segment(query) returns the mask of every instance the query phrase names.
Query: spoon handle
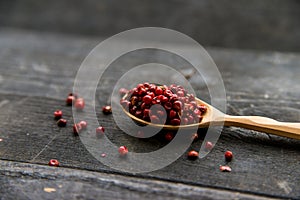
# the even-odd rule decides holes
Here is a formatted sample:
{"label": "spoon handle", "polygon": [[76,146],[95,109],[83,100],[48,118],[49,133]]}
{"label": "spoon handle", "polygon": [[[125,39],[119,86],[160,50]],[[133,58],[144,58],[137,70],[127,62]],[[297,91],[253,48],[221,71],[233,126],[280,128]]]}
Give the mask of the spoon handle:
{"label": "spoon handle", "polygon": [[226,115],[225,117],[225,121],[224,125],[227,126],[231,126],[240,127],[244,128],[272,134],[291,138],[298,139],[300,140],[300,123],[282,122],[277,121],[266,117],[254,116],[234,116]]}

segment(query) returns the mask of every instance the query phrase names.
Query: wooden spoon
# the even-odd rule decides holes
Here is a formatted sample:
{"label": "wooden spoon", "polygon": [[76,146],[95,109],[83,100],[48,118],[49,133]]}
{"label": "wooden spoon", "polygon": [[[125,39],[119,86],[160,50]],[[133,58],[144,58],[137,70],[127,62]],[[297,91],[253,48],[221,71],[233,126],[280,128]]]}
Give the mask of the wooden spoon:
{"label": "wooden spoon", "polygon": [[[267,133],[296,139],[300,139],[300,123],[280,122],[270,118],[258,116],[233,116],[225,114],[200,99],[196,98],[197,105],[205,105],[207,108],[207,112],[205,113],[201,122],[193,124],[176,126],[171,125],[155,124],[145,121],[134,116],[127,111],[123,107],[123,111],[131,118],[135,121],[140,124],[147,125],[154,127],[161,128],[168,130],[176,130],[179,128],[193,128],[197,127],[202,128],[208,127],[210,125],[219,125],[240,127]],[[125,96],[122,98],[126,98],[126,94]]]}

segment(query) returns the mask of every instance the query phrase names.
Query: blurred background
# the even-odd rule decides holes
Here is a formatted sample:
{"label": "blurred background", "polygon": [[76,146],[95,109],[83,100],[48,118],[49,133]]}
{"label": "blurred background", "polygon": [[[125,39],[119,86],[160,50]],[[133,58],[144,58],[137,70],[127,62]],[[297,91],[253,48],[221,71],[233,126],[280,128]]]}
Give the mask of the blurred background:
{"label": "blurred background", "polygon": [[26,0],[0,0],[0,29],[4,27],[23,29],[27,29],[45,32],[56,32],[68,34],[82,35],[100,37],[106,37],[128,29],[146,26],[154,26],[170,28],[184,33],[195,39],[204,46],[227,48],[264,50],[291,51],[300,51],[300,1],[294,0],[254,0],[250,2],[245,0],[236,0],[232,1],[218,0],[113,0],[54,0],[48,1]]}

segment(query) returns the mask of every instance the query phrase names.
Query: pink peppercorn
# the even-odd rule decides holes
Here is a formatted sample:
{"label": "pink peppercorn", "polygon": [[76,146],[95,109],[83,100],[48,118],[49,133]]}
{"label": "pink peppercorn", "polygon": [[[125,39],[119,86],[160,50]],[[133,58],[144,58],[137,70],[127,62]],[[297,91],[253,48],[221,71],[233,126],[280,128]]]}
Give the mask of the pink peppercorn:
{"label": "pink peppercorn", "polygon": [[54,113],[54,118],[57,120],[61,118],[63,114],[61,110],[56,110]]}
{"label": "pink peppercorn", "polygon": [[228,162],[230,162],[232,160],[233,156],[232,152],[230,151],[226,151],[224,155],[225,156],[225,160]]}
{"label": "pink peppercorn", "polygon": [[208,141],[207,141],[205,145],[205,149],[207,150],[211,150],[213,147],[213,146],[212,142]]}
{"label": "pink peppercorn", "polygon": [[60,163],[59,162],[59,161],[55,159],[51,159],[48,164],[49,166],[53,166],[58,167]]}
{"label": "pink peppercorn", "polygon": [[102,108],[102,112],[107,115],[112,113],[112,109],[111,106],[107,105],[108,106],[103,106]]}
{"label": "pink peppercorn", "polygon": [[78,123],[79,124],[74,124],[73,127],[73,132],[76,136],[77,135],[81,132],[82,128],[82,126]]}
{"label": "pink peppercorn", "polygon": [[228,166],[220,166],[220,171],[225,172],[231,172],[231,168]]}
{"label": "pink peppercorn", "polygon": [[87,122],[85,121],[80,121],[79,124],[81,125],[82,129],[86,129],[87,127]]}
{"label": "pink peppercorn", "polygon": [[67,120],[63,119],[59,119],[57,122],[57,125],[60,127],[65,127],[67,123]]}
{"label": "pink peppercorn", "polygon": [[192,160],[196,160],[199,156],[199,153],[197,151],[191,150],[193,151],[189,151],[187,157],[188,155],[188,159]]}
{"label": "pink peppercorn", "polygon": [[122,156],[123,156],[127,155],[128,151],[127,147],[125,146],[120,146],[118,150],[119,154]]}
{"label": "pink peppercorn", "polygon": [[165,135],[165,140],[169,142],[170,141],[174,138],[174,134],[171,132],[167,132]]}
{"label": "pink peppercorn", "polygon": [[100,125],[97,129],[96,127],[96,136],[98,137],[102,137],[104,134],[105,128],[101,126]]}
{"label": "pink peppercorn", "polygon": [[75,107],[78,111],[82,111],[83,110],[85,106],[85,102],[83,98],[78,98],[78,100],[77,98],[74,105]]}
{"label": "pink peppercorn", "polygon": [[76,99],[76,97],[74,96],[68,96],[66,99],[66,105],[68,106],[72,106]]}

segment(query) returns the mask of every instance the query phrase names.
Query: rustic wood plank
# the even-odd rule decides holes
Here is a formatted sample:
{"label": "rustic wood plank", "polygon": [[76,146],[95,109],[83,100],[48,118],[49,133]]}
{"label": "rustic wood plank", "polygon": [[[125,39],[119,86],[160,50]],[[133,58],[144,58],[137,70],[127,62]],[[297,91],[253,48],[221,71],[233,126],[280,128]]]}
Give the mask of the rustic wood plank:
{"label": "rustic wood plank", "polygon": [[164,199],[193,199],[197,198],[214,199],[269,199],[271,198],[232,191],[215,189],[213,188],[199,187],[191,185],[175,183],[150,179],[146,179],[121,175],[86,171],[75,169],[49,167],[47,166],[7,161],[0,161],[0,179],[1,183],[0,190],[3,199],[8,199],[12,196],[22,199],[72,199],[76,198],[91,199]]}
{"label": "rustic wood plank", "polygon": [[[90,155],[81,142],[79,138],[73,136],[71,127],[72,121],[71,108],[64,106],[64,99],[66,95],[72,88],[73,80],[81,60],[97,41],[83,38],[66,38],[66,36],[48,34],[40,35],[30,32],[24,32],[20,33],[7,31],[1,31],[0,36],[0,41],[3,45],[0,49],[0,125],[0,138],[4,139],[0,143],[0,159],[43,164],[47,164],[50,158],[58,158],[64,168],[76,168],[101,172],[120,173],[103,165]],[[166,168],[150,173],[134,176],[141,178],[148,178],[192,185],[210,187],[273,197],[300,198],[299,179],[300,141],[272,136],[261,133],[238,128],[225,128],[215,148],[208,156],[203,159],[192,162],[186,159],[185,155]],[[300,121],[299,82],[298,77],[300,70],[297,66],[300,62],[298,54],[265,53],[261,52],[245,52],[211,49],[210,52],[218,65],[224,79],[228,96],[228,113],[240,115],[261,115],[284,121]],[[135,143],[142,150],[154,148],[160,142],[156,140],[152,143],[145,141],[138,141],[132,137],[122,136],[122,132],[114,124],[111,116],[104,116],[98,111],[99,118],[104,126],[108,127],[108,134],[121,136],[111,138],[114,143]],[[218,169],[219,165],[223,163],[223,152],[228,149],[232,150],[236,156],[231,166],[234,170],[230,173],[221,173]],[[112,76],[113,72],[107,71],[107,76],[103,79],[102,98],[98,98],[100,105],[106,104],[111,88],[110,84],[118,77]],[[70,124],[65,128],[58,128],[52,116],[53,111],[59,108],[63,110]],[[197,94],[203,91],[203,83],[195,87]],[[201,140],[192,145],[191,149],[199,149]],[[129,64],[135,61],[129,57],[125,63]],[[197,83],[197,76],[193,76],[190,81]],[[203,98],[209,98],[208,93],[201,93]],[[82,45],[82,50],[77,50]]]}

